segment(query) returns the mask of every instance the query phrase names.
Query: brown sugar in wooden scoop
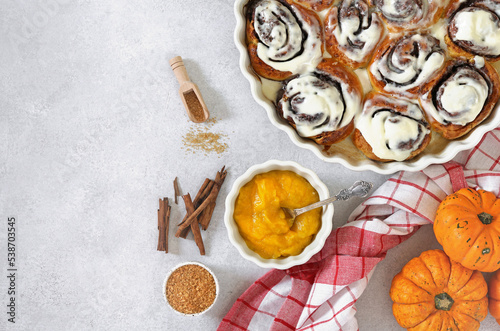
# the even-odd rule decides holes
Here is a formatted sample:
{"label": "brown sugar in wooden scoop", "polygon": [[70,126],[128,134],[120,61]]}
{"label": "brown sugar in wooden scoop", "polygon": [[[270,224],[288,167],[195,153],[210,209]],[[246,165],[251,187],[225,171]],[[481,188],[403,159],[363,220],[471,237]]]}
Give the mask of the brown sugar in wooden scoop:
{"label": "brown sugar in wooden scoop", "polygon": [[170,65],[180,85],[179,94],[188,114],[190,120],[196,123],[200,123],[206,121],[210,116],[207,108],[197,85],[190,80],[183,62],[181,56],[176,56],[170,60]]}

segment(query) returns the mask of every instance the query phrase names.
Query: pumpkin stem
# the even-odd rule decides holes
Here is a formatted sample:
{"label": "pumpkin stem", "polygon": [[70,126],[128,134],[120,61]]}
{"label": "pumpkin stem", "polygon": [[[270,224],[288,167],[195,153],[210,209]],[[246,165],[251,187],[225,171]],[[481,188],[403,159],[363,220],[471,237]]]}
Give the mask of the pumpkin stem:
{"label": "pumpkin stem", "polygon": [[486,225],[491,223],[493,219],[493,216],[490,214],[483,212],[477,215],[479,219],[482,223]]}
{"label": "pumpkin stem", "polygon": [[440,310],[449,311],[454,303],[454,300],[446,293],[442,293],[435,296],[435,308]]}

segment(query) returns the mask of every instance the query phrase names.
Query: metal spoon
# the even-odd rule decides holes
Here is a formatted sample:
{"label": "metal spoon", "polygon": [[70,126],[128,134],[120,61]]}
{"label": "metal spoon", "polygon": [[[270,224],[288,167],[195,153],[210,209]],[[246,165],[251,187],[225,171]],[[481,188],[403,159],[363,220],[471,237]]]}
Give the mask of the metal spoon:
{"label": "metal spoon", "polygon": [[294,209],[290,209],[285,207],[281,207],[287,216],[291,217],[291,220],[288,221],[292,223],[297,216],[306,212],[328,204],[338,200],[344,201],[349,199],[354,196],[365,197],[373,187],[372,183],[364,181],[356,181],[351,187],[346,189],[342,189],[336,196],[323,200],[301,208]]}

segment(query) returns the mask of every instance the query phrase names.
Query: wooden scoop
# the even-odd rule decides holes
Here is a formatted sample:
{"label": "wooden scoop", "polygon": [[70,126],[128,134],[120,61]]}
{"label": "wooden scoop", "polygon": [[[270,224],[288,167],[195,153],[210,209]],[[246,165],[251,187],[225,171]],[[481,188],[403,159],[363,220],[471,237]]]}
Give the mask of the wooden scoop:
{"label": "wooden scoop", "polygon": [[200,123],[206,121],[210,116],[207,108],[197,85],[190,80],[183,62],[181,56],[176,56],[169,61],[172,69],[180,85],[179,93],[182,101],[185,107],[190,120],[196,123]]}

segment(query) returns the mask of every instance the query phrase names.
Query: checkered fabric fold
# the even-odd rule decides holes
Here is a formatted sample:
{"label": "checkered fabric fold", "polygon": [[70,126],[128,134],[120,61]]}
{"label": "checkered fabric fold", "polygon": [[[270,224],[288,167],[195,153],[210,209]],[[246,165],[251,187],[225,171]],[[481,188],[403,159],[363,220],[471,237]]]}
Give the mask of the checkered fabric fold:
{"label": "checkered fabric fold", "polygon": [[352,213],[345,225],[333,231],[329,237],[323,249],[315,255],[305,264],[285,270],[271,270],[252,285],[238,298],[219,326],[219,330],[358,330],[355,303],[365,289],[377,263],[383,260],[387,251],[410,237],[420,226],[432,223],[438,205],[446,196],[463,187],[481,188],[495,193],[500,197],[500,127],[486,134],[478,145],[469,151],[461,152],[454,160],[443,165],[433,165],[420,172],[399,172],[380,187],[362,204]]}

